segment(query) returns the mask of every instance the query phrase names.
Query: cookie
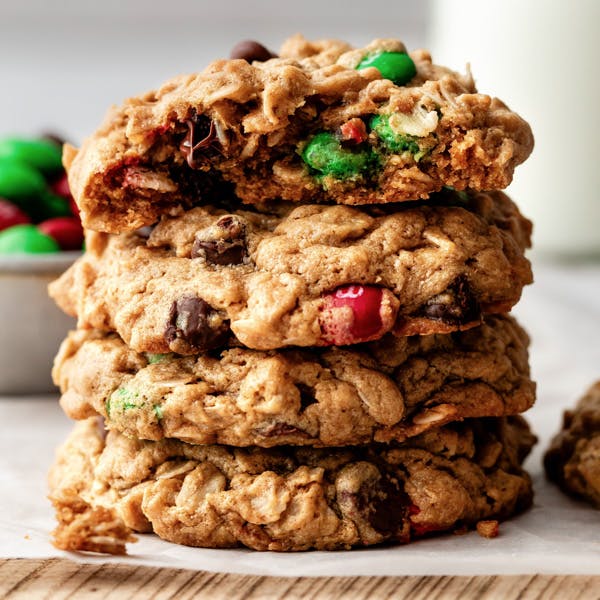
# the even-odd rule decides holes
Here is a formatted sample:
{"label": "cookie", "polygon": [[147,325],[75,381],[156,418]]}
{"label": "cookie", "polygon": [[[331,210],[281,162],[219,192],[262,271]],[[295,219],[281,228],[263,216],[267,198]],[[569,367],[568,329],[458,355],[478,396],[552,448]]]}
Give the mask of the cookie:
{"label": "cookie", "polygon": [[535,440],[522,417],[475,420],[435,429],[397,446],[377,445],[332,449],[286,447],[269,449],[192,445],[173,440],[145,443],[110,430],[107,436],[96,418],[80,422],[58,454],[50,475],[50,494],[60,521],[54,540],[61,549],[78,550],[88,535],[101,542],[105,531],[115,531],[114,539],[105,540],[105,551],[123,552],[123,540],[117,527],[120,519],[124,526],[138,532],[154,532],[168,541],[193,546],[224,548],[243,545],[256,550],[295,551],[314,549],[333,550],[384,543],[405,543],[424,535],[475,526],[481,520],[504,519],[532,504],[532,482],[520,466]]}
{"label": "cookie", "polygon": [[69,183],[87,229],[117,233],[149,225],[175,208],[214,203],[231,196],[255,205],[271,200],[315,202],[326,201],[353,205],[423,199],[446,186],[479,190],[502,189],[510,183],[515,167],[526,159],[534,146],[530,126],[499,100],[477,92],[471,74],[461,75],[432,63],[429,53],[422,50],[407,54],[405,46],[398,40],[377,40],[360,50],[333,40],[310,42],[298,36],[286,41],[278,57],[268,59],[269,51],[212,63],[202,73],[174,78],[159,89],[131,99],[110,111],[101,127],[78,150],[67,146],[63,159],[69,173]]}
{"label": "cookie", "polygon": [[78,317],[79,326],[116,332],[137,352],[193,354],[238,343],[250,348],[265,350],[293,346],[347,345],[377,339],[391,331],[398,335],[445,333],[478,325],[484,313],[505,313],[518,301],[523,286],[532,281],[531,268],[522,251],[528,246],[531,225],[503,192],[464,194],[449,192],[419,206],[396,205],[385,208],[312,205],[276,205],[270,213],[237,210],[230,212],[211,207],[197,207],[173,217],[163,218],[150,232],[115,235],[88,232],[85,254],[49,289],[52,296],[66,313]]}
{"label": "cookie", "polygon": [[391,336],[370,344],[341,349],[258,351],[239,348],[227,349],[217,356],[144,355],[129,349],[118,336],[86,330],[72,332],[63,343],[55,362],[53,377],[63,393],[60,403],[69,417],[80,419],[99,414],[106,418],[107,427],[134,437],[152,440],[175,438],[192,444],[224,444],[267,447],[286,444],[321,446],[337,446],[401,440],[448,422],[470,417],[515,415],[528,409],[535,400],[535,385],[529,378],[526,333],[510,317],[492,317],[481,327],[456,334],[398,338]]}
{"label": "cookie", "polygon": [[544,458],[545,469],[548,478],[558,484],[564,492],[586,500],[600,509],[600,381],[597,381],[580,400],[573,410],[568,410],[564,412],[562,430],[553,438]]}

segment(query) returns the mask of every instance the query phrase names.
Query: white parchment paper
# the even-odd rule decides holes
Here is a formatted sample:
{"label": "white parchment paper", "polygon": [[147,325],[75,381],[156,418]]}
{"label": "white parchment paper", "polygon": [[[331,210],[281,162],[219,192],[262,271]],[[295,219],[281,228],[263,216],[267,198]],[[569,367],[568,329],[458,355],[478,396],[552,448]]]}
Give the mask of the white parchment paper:
{"label": "white parchment paper", "polygon": [[65,437],[72,426],[57,406],[56,397],[0,399],[0,554],[4,558],[35,558],[66,557],[79,561],[101,563],[106,562],[248,574],[294,576],[379,575],[578,574],[600,574],[600,511],[566,497],[544,479],[540,458],[550,438],[559,425],[563,408],[570,406],[592,381],[600,377],[600,267],[562,266],[537,266],[537,283],[528,290],[515,312],[532,336],[532,365],[534,378],[538,381],[538,402],[527,416],[540,441],[526,464],[533,477],[536,497],[534,507],[522,515],[501,524],[499,537],[489,540],[472,533],[460,536],[448,535],[419,541],[406,546],[337,552],[312,552],[288,554],[260,553],[244,550],[203,550],[174,545],[149,535],[139,536],[139,542],[129,546],[130,556],[118,558],[61,552],[53,548],[48,540],[54,524],[52,510],[46,498],[46,472],[53,458],[54,449]]}

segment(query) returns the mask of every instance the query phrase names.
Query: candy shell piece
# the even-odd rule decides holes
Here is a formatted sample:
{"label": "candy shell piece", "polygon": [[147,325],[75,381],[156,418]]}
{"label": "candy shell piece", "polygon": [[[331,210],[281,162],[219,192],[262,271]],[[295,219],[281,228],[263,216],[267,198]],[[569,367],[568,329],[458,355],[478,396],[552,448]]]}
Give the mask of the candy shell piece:
{"label": "candy shell piece", "polygon": [[38,229],[43,233],[53,238],[59,245],[62,250],[78,250],[82,248],[84,237],[83,230],[80,221],[77,217],[58,217],[46,220],[38,225]]}
{"label": "candy shell piece", "polygon": [[29,223],[30,221],[28,215],[21,210],[18,206],[6,200],[0,198],[0,231],[16,225]]}
{"label": "candy shell piece", "polygon": [[58,244],[54,239],[40,231],[34,225],[28,224],[21,224],[6,229],[0,233],[0,254],[43,253],[52,253],[57,252],[61,249]]}
{"label": "candy shell piece", "polygon": [[27,139],[14,137],[0,138],[0,159],[8,159],[19,160],[40,171],[45,175],[54,174],[62,169],[62,150],[60,146],[55,143],[48,140],[40,139]]}
{"label": "candy shell piece", "polygon": [[5,158],[0,160],[0,196],[1,196],[13,202],[26,210],[29,200],[42,194],[46,191],[47,185],[45,180],[41,173],[24,162],[17,160]]}

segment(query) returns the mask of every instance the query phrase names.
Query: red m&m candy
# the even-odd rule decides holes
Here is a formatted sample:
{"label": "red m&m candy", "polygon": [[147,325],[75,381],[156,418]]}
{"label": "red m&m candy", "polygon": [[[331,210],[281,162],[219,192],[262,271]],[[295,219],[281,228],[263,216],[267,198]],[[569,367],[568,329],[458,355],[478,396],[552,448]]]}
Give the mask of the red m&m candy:
{"label": "red m&m candy", "polygon": [[2,199],[0,199],[0,231],[16,225],[28,223],[30,222],[30,220],[26,213],[22,211],[19,207],[12,203]]}
{"label": "red m&m candy", "polygon": [[46,220],[38,225],[40,231],[54,239],[58,244],[62,250],[78,250],[82,248],[84,236],[81,224],[77,217],[57,217]]}

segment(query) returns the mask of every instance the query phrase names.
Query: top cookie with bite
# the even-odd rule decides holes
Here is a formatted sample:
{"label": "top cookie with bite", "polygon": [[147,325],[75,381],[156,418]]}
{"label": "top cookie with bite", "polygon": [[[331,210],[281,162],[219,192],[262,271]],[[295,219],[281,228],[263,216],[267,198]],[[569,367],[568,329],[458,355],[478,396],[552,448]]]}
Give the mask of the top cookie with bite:
{"label": "top cookie with bite", "polygon": [[478,93],[470,73],[462,75],[432,63],[429,53],[423,49],[409,53],[399,40],[379,39],[359,50],[336,40],[310,42],[297,35],[285,42],[277,57],[256,43],[238,47],[235,58],[214,61],[202,73],[176,77],[157,90],[130,99],[110,110],[103,124],[78,150],[67,145],[64,156],[72,192],[80,208],[84,226],[98,231],[125,232],[153,223],[163,214],[228,197],[257,205],[276,199],[357,205],[425,199],[444,187],[479,190],[502,189],[511,182],[514,168],[528,157],[534,145],[530,126],[498,99]]}

